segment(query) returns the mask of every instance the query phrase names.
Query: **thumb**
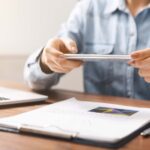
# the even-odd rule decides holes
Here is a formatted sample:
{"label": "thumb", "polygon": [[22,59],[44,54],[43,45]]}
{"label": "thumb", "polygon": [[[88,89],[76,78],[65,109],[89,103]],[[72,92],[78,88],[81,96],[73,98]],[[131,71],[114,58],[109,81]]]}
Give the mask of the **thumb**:
{"label": "thumb", "polygon": [[132,53],[131,52],[131,57],[134,59],[138,60],[142,60],[148,57],[150,57],[150,49],[145,49],[143,50],[139,50]]}
{"label": "thumb", "polygon": [[65,46],[68,51],[67,52],[73,53],[77,53],[78,51],[76,42],[70,39],[61,39],[63,42]]}

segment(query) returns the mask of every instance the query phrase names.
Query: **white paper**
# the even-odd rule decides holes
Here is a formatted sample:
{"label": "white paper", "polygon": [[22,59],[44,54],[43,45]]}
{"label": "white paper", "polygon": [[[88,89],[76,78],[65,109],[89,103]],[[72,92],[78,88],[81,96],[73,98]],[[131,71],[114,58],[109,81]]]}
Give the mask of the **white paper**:
{"label": "white paper", "polygon": [[[73,98],[68,100],[57,103],[50,105],[25,113],[12,117],[0,119],[0,126],[4,125],[15,126],[19,129],[22,125],[40,130],[46,131],[50,134],[58,136],[64,137],[61,135],[69,135],[72,137],[77,137],[83,139],[93,140],[96,141],[115,142],[127,136],[133,132],[140,128],[146,124],[150,121],[150,109],[142,108],[131,107],[102,103],[90,102],[80,101]],[[129,110],[138,111],[136,113],[130,116],[118,115],[103,113],[93,112],[89,111],[99,107],[106,107],[118,109],[125,109]]]}

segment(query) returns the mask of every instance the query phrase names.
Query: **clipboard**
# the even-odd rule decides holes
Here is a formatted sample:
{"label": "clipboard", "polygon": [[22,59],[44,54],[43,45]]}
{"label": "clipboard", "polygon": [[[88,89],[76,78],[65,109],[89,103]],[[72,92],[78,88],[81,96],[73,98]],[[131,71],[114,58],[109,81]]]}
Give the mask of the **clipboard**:
{"label": "clipboard", "polygon": [[13,132],[21,134],[22,133],[26,133],[45,136],[49,137],[53,137],[64,140],[67,140],[78,143],[104,147],[113,148],[118,148],[122,146],[139,134],[142,131],[150,125],[150,120],[149,118],[150,114],[150,110],[147,108],[143,108],[131,107],[120,105],[101,103],[81,101],[73,98],[67,100],[53,104],[28,112],[20,114],[15,116],[3,118],[0,119],[0,130],[2,131]]}

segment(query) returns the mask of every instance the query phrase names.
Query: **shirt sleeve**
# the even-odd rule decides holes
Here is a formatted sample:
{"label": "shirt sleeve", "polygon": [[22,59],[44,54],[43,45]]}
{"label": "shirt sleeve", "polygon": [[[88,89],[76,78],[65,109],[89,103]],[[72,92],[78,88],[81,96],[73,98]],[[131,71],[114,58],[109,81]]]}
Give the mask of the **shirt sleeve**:
{"label": "shirt sleeve", "polygon": [[[39,62],[42,51],[42,48],[31,55],[28,59],[25,65],[24,74],[25,81],[26,81],[30,88],[34,89],[35,90],[45,90],[51,88],[52,86],[57,84],[60,78],[63,74],[53,73],[49,74],[45,74],[41,69]],[[82,0],[78,2],[71,14],[67,22],[62,27],[60,31],[57,35],[57,37],[63,37],[70,38],[76,41],[79,50],[83,49],[82,48],[82,43],[83,39],[82,36],[83,16],[85,8],[89,3],[87,2],[91,0]]]}
{"label": "shirt sleeve", "polygon": [[24,78],[29,87],[34,90],[46,90],[51,88],[52,86],[57,84],[60,78],[63,74],[55,73],[53,73],[47,74],[43,72],[40,66],[40,57],[43,49],[39,49],[39,50],[33,53],[27,60],[26,65],[25,63],[24,74]]}
{"label": "shirt sleeve", "polygon": [[91,3],[91,0],[80,0],[76,5],[74,9],[70,15],[68,21],[64,24],[61,26],[61,30],[59,31],[57,36],[59,37],[70,38],[76,42],[78,47],[78,52],[81,53],[83,49],[84,41],[84,29],[86,16]]}

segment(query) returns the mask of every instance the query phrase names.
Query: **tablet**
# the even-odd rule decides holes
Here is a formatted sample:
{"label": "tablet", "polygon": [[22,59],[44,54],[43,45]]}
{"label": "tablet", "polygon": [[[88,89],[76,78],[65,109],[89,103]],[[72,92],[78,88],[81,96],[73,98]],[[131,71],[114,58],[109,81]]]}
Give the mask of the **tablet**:
{"label": "tablet", "polygon": [[129,55],[108,55],[94,54],[65,54],[63,55],[66,59],[75,60],[90,61],[97,61],[104,60],[119,61],[127,61],[131,60],[131,56]]}

